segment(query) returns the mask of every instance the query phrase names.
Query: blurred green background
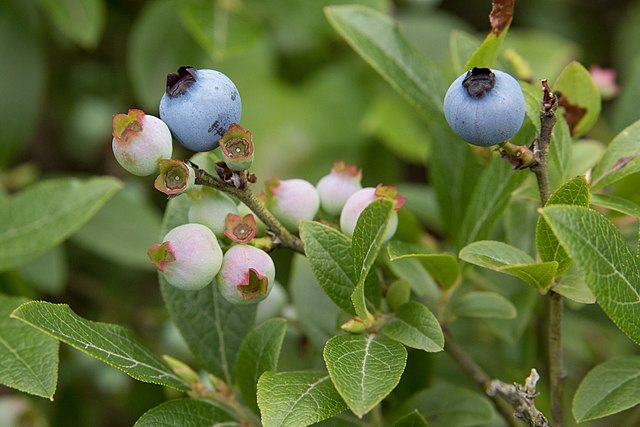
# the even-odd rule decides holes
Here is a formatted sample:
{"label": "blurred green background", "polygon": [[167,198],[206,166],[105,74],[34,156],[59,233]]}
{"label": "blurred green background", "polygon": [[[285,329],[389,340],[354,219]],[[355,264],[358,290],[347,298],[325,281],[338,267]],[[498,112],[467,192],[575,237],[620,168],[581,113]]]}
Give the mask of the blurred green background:
{"label": "blurred green background", "polygon": [[[242,125],[252,131],[256,148],[255,172],[261,182],[274,175],[283,179],[301,177],[315,183],[341,158],[364,169],[363,184],[425,182],[430,147],[428,130],[416,113],[332,30],[321,9],[327,5],[358,2],[393,15],[413,45],[436,61],[446,82],[455,78],[449,52],[450,31],[461,31],[481,41],[488,29],[490,1],[386,0],[336,1],[320,0],[2,0],[0,6],[0,199],[35,182],[53,176],[114,175],[127,184],[91,221],[65,243],[15,271],[0,273],[0,292],[65,303],[86,318],[126,325],[158,352],[190,359],[175,330],[168,324],[154,272],[146,257],[146,249],[157,240],[165,198],[152,188],[153,177],[133,178],[117,165],[111,153],[111,116],[136,107],[156,116],[167,74],[184,65],[218,69],[231,77],[239,89],[243,105]],[[640,94],[640,2],[603,0],[519,0],[506,47],[515,48],[530,65],[533,77],[553,79],[571,59],[616,70],[622,94],[604,102],[602,119],[587,137],[605,142],[640,116],[635,104]],[[113,369],[62,345],[59,386],[53,403],[0,388],[0,426],[129,426],[148,409],[167,398],[166,389],[136,382]],[[278,281],[286,284],[290,254],[277,253]],[[594,349],[576,349],[592,356],[585,364],[605,357]],[[187,158],[191,153],[176,148],[174,158]]]}

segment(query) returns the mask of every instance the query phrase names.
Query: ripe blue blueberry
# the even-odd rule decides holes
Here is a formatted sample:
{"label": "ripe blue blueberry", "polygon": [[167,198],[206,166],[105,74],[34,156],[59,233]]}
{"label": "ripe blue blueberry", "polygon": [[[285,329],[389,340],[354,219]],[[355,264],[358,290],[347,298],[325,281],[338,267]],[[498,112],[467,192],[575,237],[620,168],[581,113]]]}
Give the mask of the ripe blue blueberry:
{"label": "ripe blue blueberry", "polygon": [[444,111],[446,120],[454,132],[470,144],[481,146],[489,146],[499,144],[514,136],[522,126],[526,110],[524,96],[518,82],[510,75],[501,71],[475,67],[456,79],[449,88],[444,98]]}
{"label": "ripe blue blueberry", "polygon": [[176,138],[182,145],[191,150],[200,152],[212,150],[218,146],[218,141],[231,125],[240,121],[241,109],[241,100],[237,89],[233,82],[225,75],[218,71],[207,69],[197,69],[193,67],[180,67],[177,74],[168,74],[166,90],[160,102],[159,110],[161,119],[166,123]]}

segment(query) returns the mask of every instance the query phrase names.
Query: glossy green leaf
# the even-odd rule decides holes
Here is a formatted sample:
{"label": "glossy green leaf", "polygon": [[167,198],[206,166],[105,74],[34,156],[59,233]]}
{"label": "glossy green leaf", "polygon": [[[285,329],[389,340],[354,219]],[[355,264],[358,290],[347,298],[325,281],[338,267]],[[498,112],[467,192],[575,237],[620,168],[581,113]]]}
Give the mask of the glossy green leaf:
{"label": "glossy green leaf", "polygon": [[276,371],[278,360],[287,325],[286,320],[281,318],[272,318],[255,327],[243,340],[238,352],[236,366],[236,378],[245,404],[251,409],[258,414],[258,407],[256,398],[258,378],[266,371]]}
{"label": "glossy green leaf", "polygon": [[106,18],[106,9],[104,0],[38,0],[38,2],[48,17],[56,27],[75,43],[85,48],[92,49],[96,47],[101,37],[104,30]]}
{"label": "glossy green leaf", "polygon": [[624,356],[611,359],[595,367],[587,374],[579,385],[573,400],[572,410],[576,421],[580,423],[585,421],[599,418],[614,414],[640,404],[640,364],[640,356]]}
{"label": "glossy green leaf", "polygon": [[357,279],[357,284],[351,296],[351,299],[357,315],[363,320],[368,319],[368,311],[366,307],[365,292],[365,282],[370,271],[384,243],[386,233],[389,222],[394,212],[394,202],[380,198],[374,201],[367,206],[360,215],[357,221],[352,238],[352,249],[355,275]]}
{"label": "glossy green leaf", "polygon": [[348,408],[334,387],[329,376],[325,372],[307,371],[278,373],[267,371],[260,378],[258,384],[258,403],[262,419],[262,423],[265,427],[296,426],[306,426],[334,416]]}
{"label": "glossy green leaf", "polygon": [[553,91],[557,93],[560,97],[560,104],[564,109],[564,115],[569,125],[572,135],[575,137],[582,135],[592,128],[598,119],[601,111],[601,98],[600,93],[592,80],[588,70],[578,62],[573,61],[565,67],[557,78],[553,86]]}
{"label": "glossy green leaf", "polygon": [[460,268],[458,259],[454,256],[449,254],[437,254],[427,253],[423,250],[419,252],[419,248],[408,247],[401,242],[392,241],[387,248],[391,262],[400,259],[415,258],[419,260],[431,276],[439,285],[444,290],[448,289],[456,283],[460,275]]}
{"label": "glossy green leaf", "polygon": [[102,209],[71,237],[73,241],[90,250],[122,265],[137,268],[153,270],[154,268],[146,253],[149,247],[156,243],[160,233],[161,217],[156,208],[151,205],[150,201],[134,191],[124,191],[119,192],[106,203]]}
{"label": "glossy green leaf", "polygon": [[395,314],[395,318],[384,325],[383,331],[386,336],[407,346],[429,352],[435,352],[442,351],[444,346],[444,336],[442,330],[438,321],[428,308],[417,302],[410,301],[402,305]]}
{"label": "glossy green leaf", "polygon": [[[542,217],[538,219],[536,227],[536,243],[539,255],[542,261],[547,262],[556,261],[558,264],[556,275],[561,275],[568,270],[572,263],[572,260],[567,253]],[[580,176],[568,181],[555,192],[551,196],[547,202],[546,206],[562,204],[563,205],[575,205],[587,207],[589,205],[590,195],[588,185],[585,177]]]}
{"label": "glossy green leaf", "polygon": [[459,252],[459,257],[466,262],[496,271],[502,272],[513,275],[523,280],[541,292],[545,292],[555,276],[557,265],[555,261],[540,263],[535,263],[534,259],[520,249],[502,242],[494,241],[477,241],[466,246]]}
{"label": "glossy green leaf", "polygon": [[333,228],[317,222],[303,222],[300,227],[300,236],[304,244],[306,253],[312,270],[321,287],[337,306],[347,312],[355,314],[351,296],[356,285],[356,281],[353,260],[351,253],[351,242],[347,236]]}
{"label": "glossy green leaf", "polygon": [[474,241],[486,238],[497,220],[501,216],[511,197],[511,193],[520,185],[526,176],[526,171],[515,171],[509,163],[495,157],[490,165],[486,167],[479,177],[462,223],[462,228],[459,232],[458,239],[460,247]]}
{"label": "glossy green leaf", "polygon": [[58,369],[58,341],[38,330],[15,319],[10,318],[10,313],[23,303],[28,302],[25,298],[7,296],[0,294],[0,361],[0,384],[41,397],[52,399],[56,389]]}
{"label": "glossy green leaf", "polygon": [[[222,297],[213,284],[198,291],[184,291],[169,285],[163,277],[159,276],[162,295],[170,315],[190,349],[204,368],[229,383],[234,382],[236,356],[242,340],[254,325],[257,304],[245,305],[232,304]],[[161,231],[162,235],[174,227],[188,222],[187,217],[189,202],[187,198],[179,197],[170,200],[166,209]]]}
{"label": "glossy green leaf", "polygon": [[366,7],[355,5],[325,7],[327,18],[336,31],[379,73],[400,93],[415,107],[428,117],[434,117],[442,114],[443,85],[436,66],[408,43],[394,20],[379,12]]}
{"label": "glossy green leaf", "polygon": [[640,344],[640,262],[613,224],[605,217],[593,210],[579,206],[547,206],[542,211],[543,216],[563,246],[578,265],[586,283],[595,295],[598,303],[614,323],[635,342]]}
{"label": "glossy green leaf", "polygon": [[503,41],[506,36],[513,17],[514,6],[514,2],[509,0],[493,0],[493,7],[490,16],[491,30],[480,46],[469,59],[466,64],[465,69],[468,70],[474,67],[482,67],[491,68],[494,64]]}
{"label": "glossy green leaf", "polygon": [[17,319],[105,363],[122,371],[133,378],[140,381],[162,385],[183,391],[188,390],[188,386],[170,369],[166,362],[136,341],[128,330],[118,325],[90,321],[82,318],[76,314],[66,304],[55,304],[39,301],[34,301],[23,304],[12,313],[12,317]]}
{"label": "glossy green leaf", "polygon": [[614,183],[627,176],[636,172],[640,171],[640,121],[637,121],[626,128],[617,135],[609,144],[605,152],[600,160],[594,168],[591,175],[591,188],[595,190]]}
{"label": "glossy green leaf", "polygon": [[134,427],[189,427],[234,426],[240,426],[229,413],[215,402],[208,400],[186,399],[175,399],[163,403],[151,409],[141,416],[134,425]]}
{"label": "glossy green leaf", "polygon": [[57,245],[88,221],[121,186],[119,181],[111,177],[98,177],[86,179],[63,178],[44,181],[34,185],[12,197],[0,207],[0,222],[3,226],[0,232],[0,271],[15,267]]}
{"label": "glossy green leaf", "polygon": [[425,418],[416,410],[415,410],[403,416],[397,420],[392,424],[392,427],[428,427],[428,424]]}
{"label": "glossy green leaf", "polygon": [[391,392],[396,387],[404,370],[407,357],[407,352],[404,346],[398,342],[381,335],[339,335],[329,340],[325,346],[323,356],[332,380],[337,390],[354,414],[361,416],[368,412]]}
{"label": "glossy green leaf", "polygon": [[464,388],[449,386],[434,386],[416,393],[402,404],[398,412],[402,413],[416,409],[425,417],[431,427],[463,427],[487,424],[496,417],[492,406],[486,397]]}
{"label": "glossy green leaf", "polygon": [[608,209],[616,211],[629,216],[640,217],[640,205],[631,200],[622,197],[600,193],[591,195],[591,204],[594,205],[604,207]]}
{"label": "glossy green leaf", "polygon": [[564,297],[582,304],[592,304],[596,302],[596,298],[594,294],[580,275],[568,273],[559,278],[558,282],[553,286],[553,290]]}
{"label": "glossy green leaf", "polygon": [[516,317],[517,312],[515,306],[507,299],[503,296],[495,292],[477,291],[471,291],[455,299],[452,303],[450,309],[453,316],[464,317],[503,319],[511,319]]}
{"label": "glossy green leaf", "polygon": [[322,289],[315,278],[310,267],[309,258],[296,253],[293,258],[288,288],[291,294],[292,302],[298,313],[302,314],[299,318],[300,327],[316,349],[322,349],[327,341],[338,331],[338,318],[344,312],[337,307]]}

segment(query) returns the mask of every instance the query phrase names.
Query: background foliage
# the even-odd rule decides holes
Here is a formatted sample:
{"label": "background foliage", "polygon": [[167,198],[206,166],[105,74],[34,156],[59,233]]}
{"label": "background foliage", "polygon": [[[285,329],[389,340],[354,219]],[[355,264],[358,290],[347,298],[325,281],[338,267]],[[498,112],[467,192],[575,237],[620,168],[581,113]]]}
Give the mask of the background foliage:
{"label": "background foliage", "polygon": [[[191,356],[167,317],[155,273],[144,252],[159,236],[165,199],[151,187],[151,178],[133,178],[120,169],[111,155],[111,115],[136,107],[155,115],[167,73],[187,64],[218,69],[232,77],[243,98],[242,124],[253,132],[257,149],[254,171],[260,179],[302,177],[314,183],[340,158],[364,168],[364,185],[399,184],[409,208],[398,234],[410,242],[418,220],[437,238],[456,225],[469,228],[470,221],[453,212],[446,224],[440,220],[434,194],[424,183],[438,184],[439,168],[457,168],[460,157],[443,153],[434,130],[343,41],[324,15],[323,6],[356,2],[393,15],[414,47],[431,58],[448,82],[464,64],[451,61],[449,39],[454,30],[461,59],[486,32],[490,2],[407,0],[318,1],[314,0],[154,0],[144,1],[68,0],[8,1],[0,3],[0,75],[4,83],[0,100],[0,207],[8,195],[25,189],[46,193],[53,202],[40,206],[53,214],[58,208],[74,214],[67,218],[82,227],[68,228],[51,218],[64,231],[48,233],[32,243],[42,249],[35,259],[0,252],[0,293],[69,304],[83,318],[125,325],[158,354],[169,353],[189,362]],[[640,118],[636,103],[640,88],[640,3],[627,1],[517,1],[516,14],[504,48],[513,48],[529,62],[532,79],[556,78],[570,61],[615,68],[621,85],[620,96],[604,103],[600,119],[578,144],[571,176],[591,166],[618,132]],[[0,425],[131,426],[146,410],[163,402],[173,391],[137,381],[66,346],[61,346],[59,380],[54,403],[0,387]],[[505,274],[478,272],[477,281],[490,290],[499,290],[517,309],[517,319],[456,322],[456,334],[489,373],[503,373],[503,367],[518,367],[503,381],[519,381],[540,361],[541,343],[527,319],[537,309],[533,292]],[[275,254],[279,281],[288,290],[291,305],[316,308],[287,331],[279,364],[280,371],[320,369],[324,363],[317,352],[333,334],[337,307],[302,287],[313,281],[310,269],[303,259],[281,250]],[[570,370],[569,395],[589,369],[615,355],[637,354],[637,349],[595,306],[568,305],[566,320],[566,362]],[[444,354],[430,355],[411,351],[408,356],[408,373],[390,398],[401,402],[411,391],[427,386],[428,375],[410,375],[412,370],[435,370],[451,379],[444,387],[465,386],[470,383]],[[531,233],[520,233],[518,228],[537,220],[525,198],[509,206],[494,233],[530,254],[536,246]],[[53,181],[48,188],[33,187],[46,178],[116,175],[125,187],[109,198],[120,184],[104,177],[92,194],[75,198],[73,181]],[[416,258],[389,262],[389,269],[402,276],[421,275],[419,282],[428,284],[413,292],[428,294],[434,281],[415,265]],[[617,183],[611,194],[640,203],[640,176],[634,174]],[[637,224],[621,216],[616,222],[629,242],[637,242]],[[451,197],[476,200],[469,211],[482,214],[482,200],[493,191],[479,195],[460,193]],[[489,230],[464,230],[455,246],[461,247]],[[464,300],[455,302],[459,314],[476,309]],[[29,206],[10,214],[28,221]],[[44,384],[43,395],[51,395],[51,384]],[[610,420],[595,425],[618,425]]]}

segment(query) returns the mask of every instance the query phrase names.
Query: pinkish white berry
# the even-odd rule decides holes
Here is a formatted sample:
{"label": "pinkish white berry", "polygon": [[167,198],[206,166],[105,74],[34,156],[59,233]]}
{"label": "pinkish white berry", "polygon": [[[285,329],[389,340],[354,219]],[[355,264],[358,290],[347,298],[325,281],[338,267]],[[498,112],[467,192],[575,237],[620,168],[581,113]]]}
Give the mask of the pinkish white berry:
{"label": "pinkish white berry", "polygon": [[356,226],[358,218],[362,212],[367,206],[378,198],[385,198],[396,201],[396,208],[389,222],[385,236],[384,241],[390,240],[396,232],[398,224],[397,212],[404,202],[404,198],[396,194],[395,187],[385,186],[379,185],[375,188],[371,187],[364,188],[351,195],[347,201],[340,215],[340,227],[343,233],[349,236],[352,236]]}
{"label": "pinkish white berry", "polygon": [[221,249],[215,236],[211,230],[202,224],[185,224],[174,228],[165,235],[163,243],[154,245],[148,250],[148,255],[152,262],[168,283],[183,290],[199,290],[211,283],[221,267],[223,257]]}
{"label": "pinkish white berry", "polygon": [[307,181],[300,179],[281,180],[273,177],[265,182],[266,196],[266,203],[267,207],[276,218],[290,231],[297,232],[300,222],[311,220],[315,217],[319,209],[320,203],[320,199],[317,191],[315,187]]}
{"label": "pinkish white berry", "polygon": [[319,180],[316,186],[320,199],[322,209],[327,213],[335,216],[339,215],[347,200],[351,195],[362,188],[361,183],[362,173],[360,169],[353,165],[347,165],[342,161],[335,162],[330,173]]}
{"label": "pinkish white berry", "polygon": [[256,303],[266,298],[274,284],[275,276],[275,267],[273,261],[267,253],[255,247],[246,245],[234,245],[226,252],[223,259],[222,266],[216,278],[217,287],[224,298],[233,303],[242,304],[249,304]]}

